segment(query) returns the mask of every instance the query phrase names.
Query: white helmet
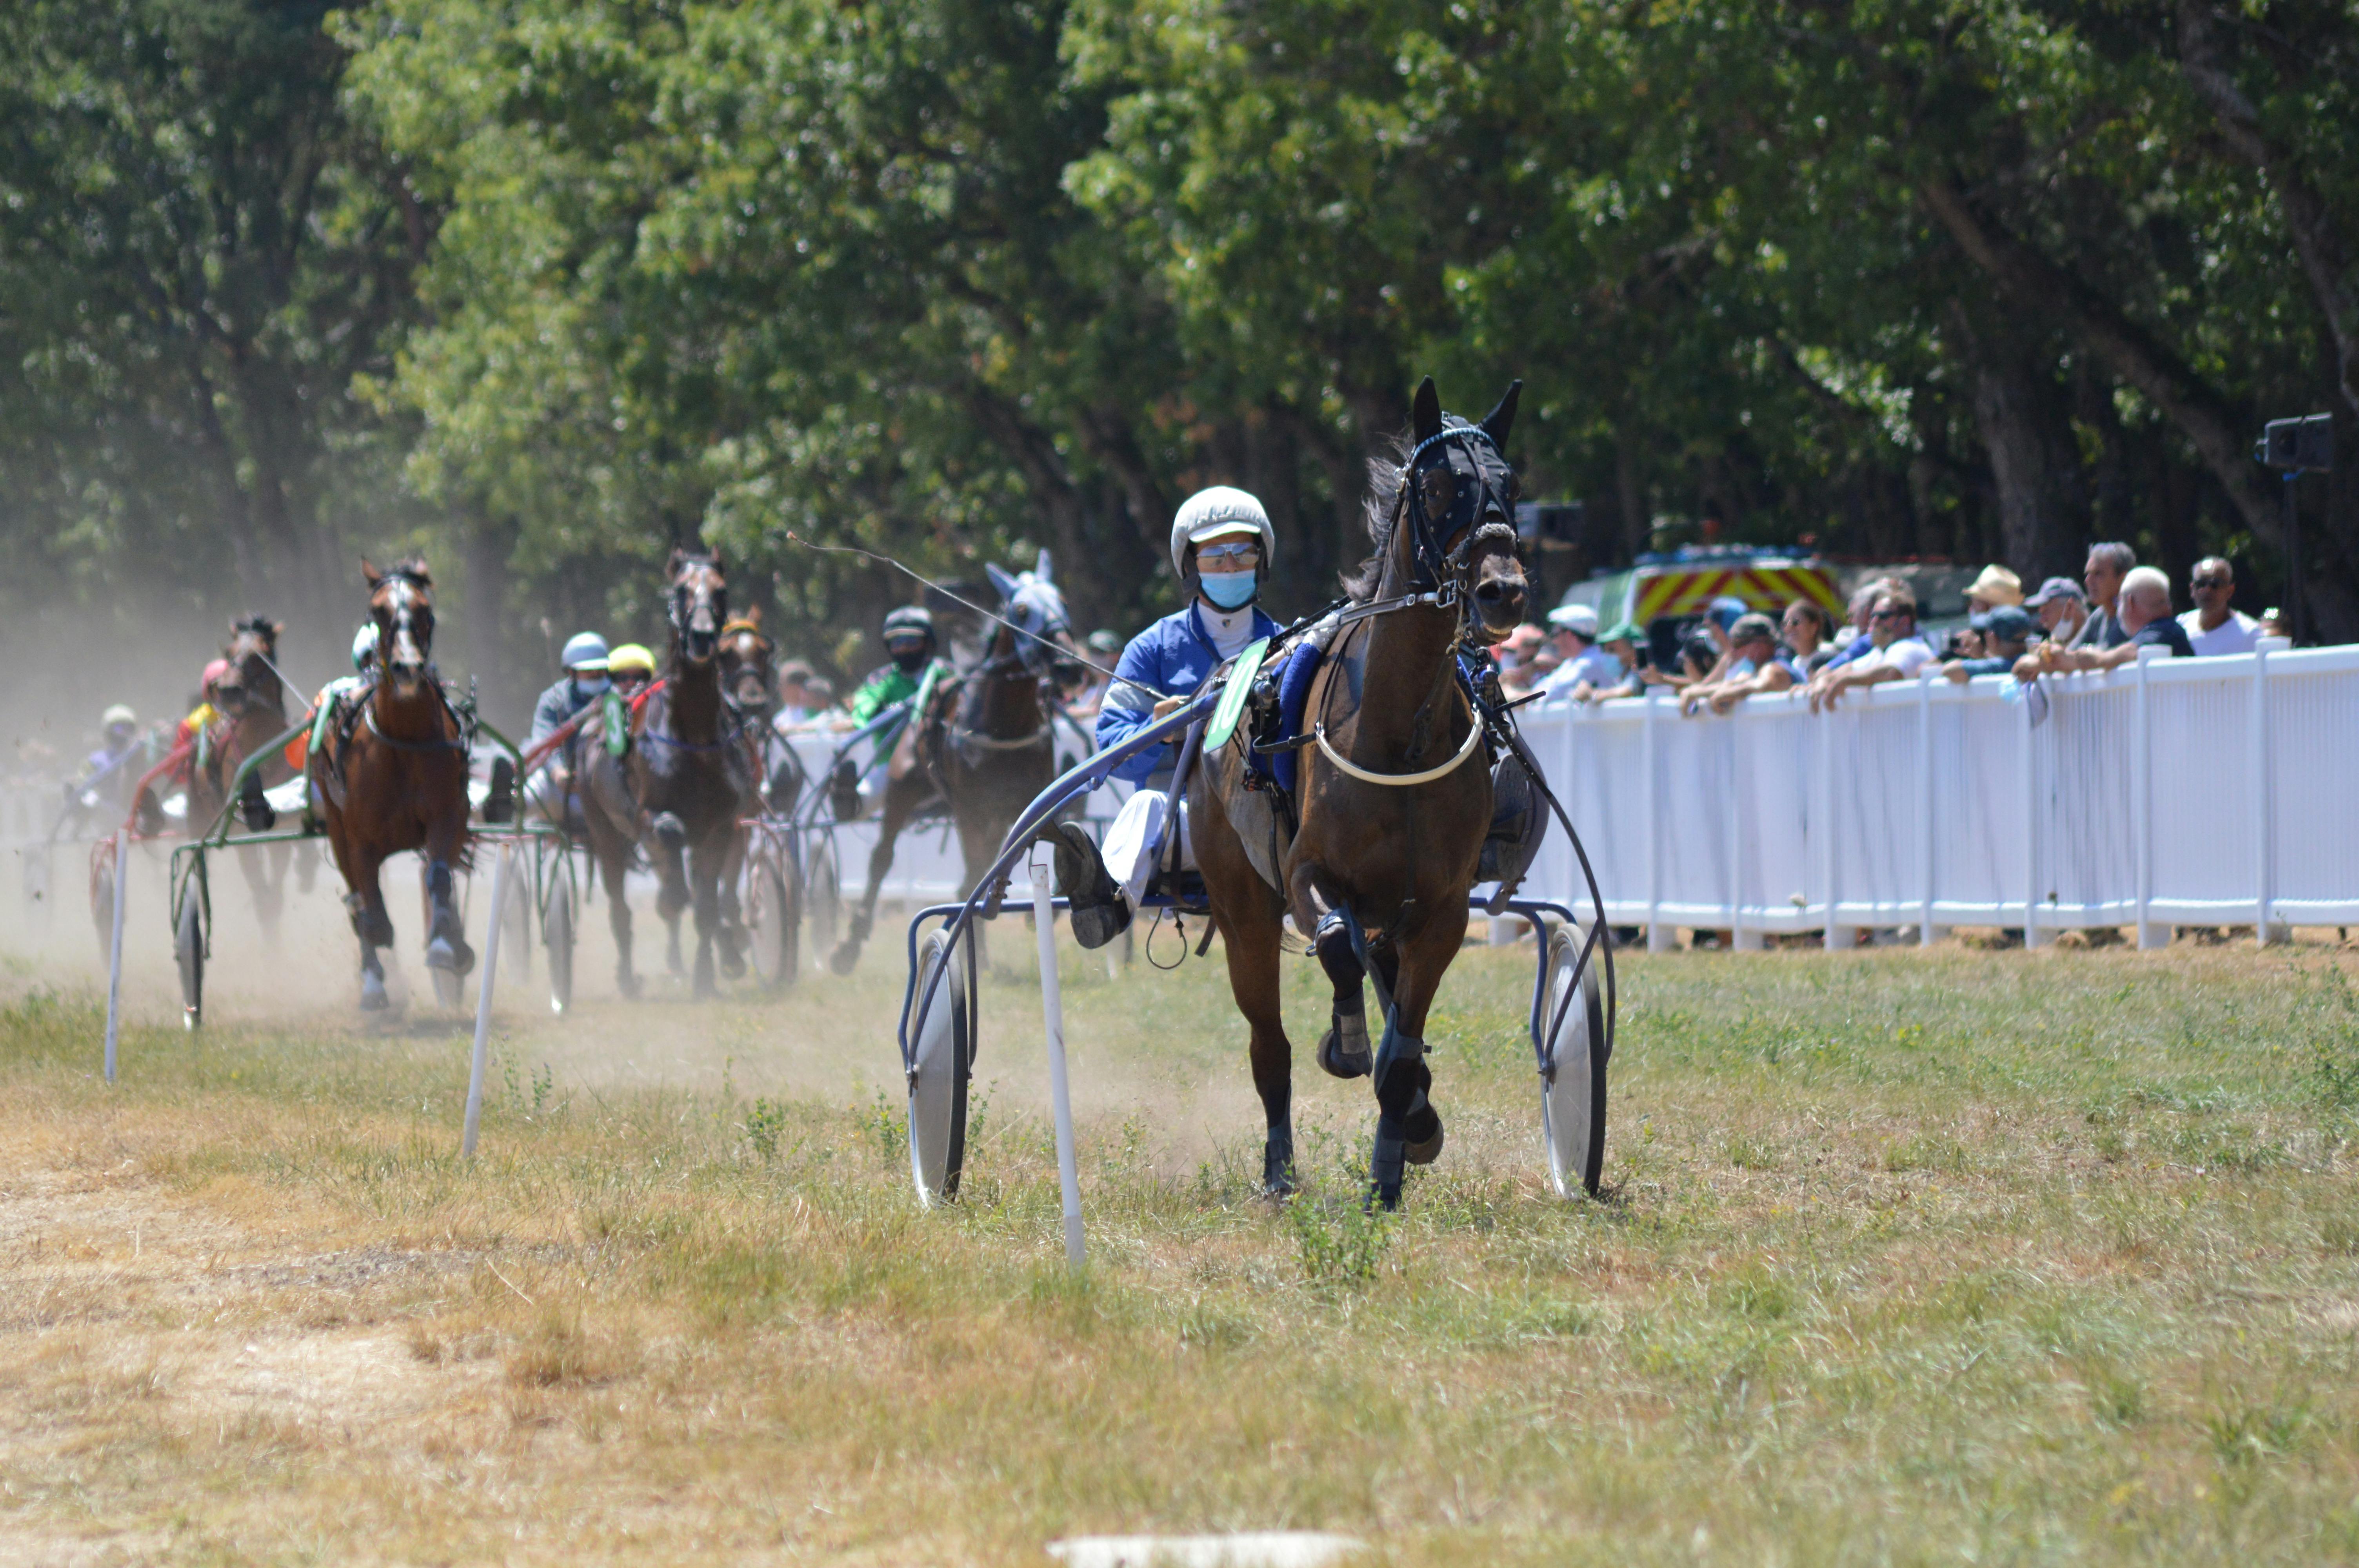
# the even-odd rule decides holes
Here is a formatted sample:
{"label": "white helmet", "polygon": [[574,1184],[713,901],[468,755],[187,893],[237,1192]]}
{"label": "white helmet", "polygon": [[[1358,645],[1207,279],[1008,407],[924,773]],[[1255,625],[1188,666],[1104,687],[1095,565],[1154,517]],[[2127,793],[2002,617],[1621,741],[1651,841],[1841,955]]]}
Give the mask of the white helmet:
{"label": "white helmet", "polygon": [[1263,504],[1254,495],[1231,486],[1214,486],[1191,495],[1177,512],[1170,536],[1170,556],[1175,576],[1186,580],[1189,546],[1223,535],[1249,534],[1257,535],[1261,547],[1265,572],[1275,562],[1275,533]]}

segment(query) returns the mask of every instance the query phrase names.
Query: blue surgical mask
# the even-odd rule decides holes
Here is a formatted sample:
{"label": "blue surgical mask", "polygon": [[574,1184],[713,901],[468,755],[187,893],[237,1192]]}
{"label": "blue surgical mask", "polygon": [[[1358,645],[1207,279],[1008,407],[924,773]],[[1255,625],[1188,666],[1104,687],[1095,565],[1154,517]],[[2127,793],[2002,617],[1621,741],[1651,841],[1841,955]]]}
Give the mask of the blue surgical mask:
{"label": "blue surgical mask", "polygon": [[610,688],[611,681],[607,676],[601,674],[594,676],[576,676],[574,683],[577,690],[587,697],[602,695]]}
{"label": "blue surgical mask", "polygon": [[1200,576],[1200,584],[1204,596],[1221,609],[1233,611],[1243,607],[1252,601],[1257,590],[1257,572],[1248,570],[1240,572],[1205,573]]}

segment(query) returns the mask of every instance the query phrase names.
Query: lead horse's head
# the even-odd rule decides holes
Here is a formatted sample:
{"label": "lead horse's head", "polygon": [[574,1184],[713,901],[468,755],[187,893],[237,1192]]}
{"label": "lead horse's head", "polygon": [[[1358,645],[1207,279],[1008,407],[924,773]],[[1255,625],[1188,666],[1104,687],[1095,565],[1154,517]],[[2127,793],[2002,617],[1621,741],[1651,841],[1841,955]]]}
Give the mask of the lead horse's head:
{"label": "lead horse's head", "polygon": [[1441,603],[1460,605],[1462,621],[1486,643],[1506,638],[1523,617],[1529,585],[1517,553],[1513,512],[1520,484],[1502,451],[1516,415],[1521,383],[1513,381],[1495,407],[1478,424],[1443,411],[1431,377],[1423,379],[1413,399],[1411,431],[1392,461],[1372,461],[1368,521],[1377,554],[1344,586],[1355,600],[1386,594],[1439,592]]}
{"label": "lead horse's head", "polygon": [[364,558],[363,572],[370,589],[370,613],[378,629],[379,667],[397,696],[408,697],[432,676],[431,643],[435,619],[430,575],[422,558],[411,557],[381,570]]}
{"label": "lead horse's head", "polygon": [[667,569],[669,580],[669,614],[674,632],[675,660],[685,665],[704,665],[715,656],[728,618],[725,571],[718,553],[701,548],[674,547]]}
{"label": "lead horse's head", "polygon": [[283,690],[275,662],[277,636],[283,631],[283,624],[258,614],[231,623],[232,636],[223,650],[229,672],[215,684],[213,702],[219,710],[235,719],[249,711],[281,711]]}
{"label": "lead horse's head", "polygon": [[1057,665],[1073,661],[1075,654],[1065,602],[1052,578],[1050,553],[1042,548],[1032,569],[1014,575],[994,563],[986,563],[986,572],[1001,600],[1001,617],[1006,624],[993,640],[990,665],[1012,659],[1032,676],[1048,679]]}

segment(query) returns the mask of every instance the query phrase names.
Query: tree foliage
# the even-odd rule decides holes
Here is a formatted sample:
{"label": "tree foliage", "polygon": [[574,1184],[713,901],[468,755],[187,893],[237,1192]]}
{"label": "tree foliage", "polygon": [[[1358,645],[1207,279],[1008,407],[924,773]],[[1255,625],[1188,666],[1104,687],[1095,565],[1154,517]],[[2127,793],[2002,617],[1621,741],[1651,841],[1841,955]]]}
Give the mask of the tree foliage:
{"label": "tree foliage", "polygon": [[[1696,0],[1660,5],[1483,0],[391,0],[334,15],[224,0],[19,7],[0,231],[10,559],[94,581],[147,551],[228,544],[207,583],[246,586],[374,527],[423,531],[455,565],[478,662],[531,665],[579,620],[647,631],[654,563],[676,539],[722,544],[801,653],[856,663],[858,632],[909,584],[864,557],[808,552],[797,541],[859,544],[948,579],[1049,546],[1086,622],[1129,627],[1172,600],[1161,543],[1177,500],[1209,481],[1254,488],[1280,522],[1282,609],[1314,605],[1353,556],[1364,460],[1425,370],[1470,409],[1522,375],[1527,491],[1587,501],[1586,565],[1697,533],[2071,571],[2091,537],[2125,537],[2173,570],[2220,549],[2271,600],[2284,585],[2278,488],[2249,455],[2263,419],[2323,409],[2359,421],[2353,21],[2341,6],[2156,0]],[[2340,477],[2316,490],[2303,579],[2321,632],[2359,637],[2359,498]],[[389,494],[364,514],[332,503],[373,484]]]}

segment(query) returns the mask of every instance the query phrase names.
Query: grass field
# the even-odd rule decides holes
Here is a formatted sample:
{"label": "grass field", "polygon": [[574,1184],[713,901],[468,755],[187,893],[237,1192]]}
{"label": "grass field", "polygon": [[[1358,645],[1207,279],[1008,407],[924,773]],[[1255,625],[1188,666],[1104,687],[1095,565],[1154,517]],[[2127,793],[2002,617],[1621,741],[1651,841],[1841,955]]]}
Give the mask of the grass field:
{"label": "grass field", "polygon": [[[1281,1208],[1256,1197],[1259,1133],[1218,959],[1113,981],[1067,950],[1092,1267],[1062,1269],[1033,982],[987,984],[981,1125],[963,1205],[924,1214],[911,1201],[891,1058],[892,965],[761,1004],[593,1006],[570,1023],[505,1017],[479,1161],[455,1158],[466,1033],[450,1019],[364,1031],[340,1014],[128,1034],[118,1088],[96,1081],[97,1012],[13,974],[0,1044],[0,1562],[1044,1563],[1043,1543],[1070,1532],[1306,1528],[1352,1532],[1397,1563],[2354,1561],[2359,1544],[2359,1206],[2349,1138],[2359,1115],[2359,999],[2332,950],[2192,949],[1628,957],[1603,1203],[1547,1196],[1523,1022],[1529,957],[1470,949],[1430,1031],[1450,1147],[1397,1218],[1370,1219],[1353,1199],[1371,1106],[1299,1060],[1307,1194]],[[1299,1046],[1320,1016],[1310,964],[1287,969]]]}

